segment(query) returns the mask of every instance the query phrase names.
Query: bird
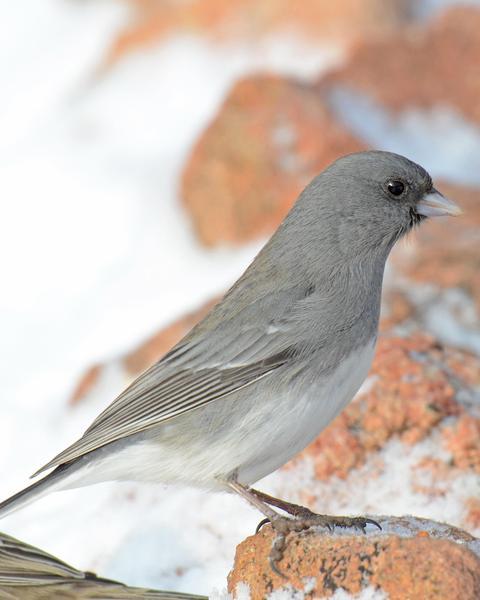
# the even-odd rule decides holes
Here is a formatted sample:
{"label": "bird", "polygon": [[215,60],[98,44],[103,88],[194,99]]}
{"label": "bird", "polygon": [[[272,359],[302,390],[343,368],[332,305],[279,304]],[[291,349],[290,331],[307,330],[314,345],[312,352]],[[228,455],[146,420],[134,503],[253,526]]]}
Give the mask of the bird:
{"label": "bird", "polygon": [[[157,362],[137,378],[95,419],[82,436],[39,470],[32,477],[53,469],[45,476],[0,504],[0,517],[50,492],[111,480],[131,480],[195,486],[203,489],[236,492],[263,513],[277,531],[278,542],[270,557],[274,566],[288,532],[311,524],[315,513],[255,490],[252,485],[287,462],[311,442],[351,400],[366,377],[371,364],[377,338],[384,267],[394,243],[429,217],[460,214],[460,207],[437,191],[426,169],[399,154],[376,150],[345,155],[335,161],[308,184],[276,231],[243,274],[200,323]],[[327,526],[355,526],[364,528],[370,519],[320,516],[316,520]]]}
{"label": "bird", "polygon": [[54,598],[68,600],[128,600],[208,600],[205,596],[147,589],[128,586],[113,580],[98,577],[93,573],[79,570],[40,549],[1,532],[0,533],[0,595],[3,600],[50,600]]}

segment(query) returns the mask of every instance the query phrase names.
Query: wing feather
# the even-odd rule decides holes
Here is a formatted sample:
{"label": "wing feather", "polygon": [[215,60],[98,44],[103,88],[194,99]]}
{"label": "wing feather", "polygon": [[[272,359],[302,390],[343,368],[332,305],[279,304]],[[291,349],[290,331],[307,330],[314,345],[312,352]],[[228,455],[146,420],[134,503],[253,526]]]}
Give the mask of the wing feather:
{"label": "wing feather", "polygon": [[98,577],[93,573],[78,570],[40,549],[0,532],[0,595],[3,600],[17,600],[21,598],[49,599],[54,598],[72,599],[77,598],[92,599],[118,599],[122,598],[131,600],[135,598],[167,600],[207,600],[206,597],[194,595],[129,587],[119,582]]}
{"label": "wing feather", "polygon": [[[242,295],[252,287],[242,289],[233,287],[232,291],[240,296],[234,303],[227,293],[226,302],[219,303],[201,323],[197,326],[166,355],[141,375],[100,414],[79,440],[59,454],[37,472],[32,477],[48,469],[74,460],[109,443],[148,430],[180,415],[197,409],[246,387],[267,376],[286,363],[299,350],[293,340],[301,338],[296,333],[298,322],[298,311],[303,311],[303,304],[310,297],[299,287],[276,290],[274,295],[257,295],[247,298]],[[271,321],[271,313],[276,315],[275,321]]]}
{"label": "wing feather", "polygon": [[122,438],[145,431],[179,415],[199,408],[248,386],[273,372],[291,358],[295,348],[289,347],[274,355],[250,364],[224,367],[215,366],[198,370],[184,369],[172,374],[166,369],[169,374],[163,379],[159,378],[158,367],[165,359],[151,368],[156,371],[154,376],[148,371],[137,380],[100,414],[80,439],[58,455],[33,475],[34,476],[52,467],[69,462],[85,454]]}
{"label": "wing feather", "polygon": [[57,581],[65,577],[81,580],[85,578],[84,574],[39,549],[19,541],[1,532],[0,537],[0,585],[12,585],[25,583],[27,576],[30,583],[39,585]]}

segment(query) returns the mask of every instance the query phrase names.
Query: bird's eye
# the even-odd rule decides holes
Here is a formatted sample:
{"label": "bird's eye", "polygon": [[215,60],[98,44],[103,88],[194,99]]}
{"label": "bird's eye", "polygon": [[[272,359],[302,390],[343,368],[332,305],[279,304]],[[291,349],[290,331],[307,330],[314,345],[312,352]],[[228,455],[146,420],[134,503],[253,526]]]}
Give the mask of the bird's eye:
{"label": "bird's eye", "polygon": [[405,186],[403,182],[398,180],[392,180],[387,182],[387,188],[389,192],[390,193],[394,196],[399,196],[404,192]]}

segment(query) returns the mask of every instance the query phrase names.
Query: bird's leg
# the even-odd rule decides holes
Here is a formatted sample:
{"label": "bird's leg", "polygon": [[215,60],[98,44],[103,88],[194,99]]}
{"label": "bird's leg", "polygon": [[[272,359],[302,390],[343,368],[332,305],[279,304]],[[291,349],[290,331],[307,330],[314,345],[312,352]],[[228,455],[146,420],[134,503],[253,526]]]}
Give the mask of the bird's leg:
{"label": "bird's leg", "polygon": [[[365,517],[342,517],[318,514],[305,507],[273,497],[263,492],[250,488],[249,492],[253,494],[264,503],[279,508],[291,515],[305,526],[300,529],[306,529],[313,526],[317,526],[326,527],[330,532],[336,527],[348,528],[352,527],[361,530],[364,534],[367,524],[371,524],[381,529],[381,527],[375,520]],[[264,519],[257,528],[257,532],[268,520]]]}
{"label": "bird's leg", "polygon": [[250,490],[256,497],[260,499],[268,505],[277,507],[291,515],[295,517],[300,516],[306,516],[307,513],[315,514],[310,511],[306,507],[285,501],[283,500],[269,495],[256,489],[250,488]]}

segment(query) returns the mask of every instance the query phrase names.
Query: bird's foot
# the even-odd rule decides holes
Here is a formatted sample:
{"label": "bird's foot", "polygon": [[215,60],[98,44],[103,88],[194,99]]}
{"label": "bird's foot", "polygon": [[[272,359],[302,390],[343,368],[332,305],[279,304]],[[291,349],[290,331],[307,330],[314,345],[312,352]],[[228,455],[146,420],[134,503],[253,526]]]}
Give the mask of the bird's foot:
{"label": "bird's foot", "polygon": [[[284,574],[279,570],[278,564],[282,559],[286,546],[288,533],[299,532],[307,530],[312,527],[324,527],[331,531],[338,527],[346,528],[351,527],[358,529],[365,533],[366,525],[372,524],[381,529],[380,525],[372,519],[364,517],[342,517],[322,515],[315,513],[303,506],[282,500],[238,483],[234,478],[227,482],[229,487],[244,498],[252,505],[263,513],[266,517],[257,525],[256,534],[264,524],[270,523],[275,533],[275,537],[270,554],[269,560],[272,570],[279,575],[285,578]],[[284,516],[275,511],[272,507],[279,508],[290,516]]]}
{"label": "bird's foot", "polygon": [[269,562],[273,571],[284,578],[286,578],[285,574],[279,569],[278,564],[282,559],[286,548],[288,534],[292,532],[298,532],[305,531],[313,527],[323,527],[327,529],[331,532],[336,528],[354,528],[364,533],[368,524],[372,524],[381,530],[381,526],[375,520],[365,517],[343,517],[317,514],[302,506],[296,513],[293,518],[289,517],[279,516],[273,519],[263,519],[256,528],[257,533],[265,523],[270,523],[275,533],[275,538],[273,542],[269,557]]}
{"label": "bird's foot", "polygon": [[374,525],[380,530],[382,529],[379,523],[374,520],[367,517],[351,517],[324,515],[315,513],[308,509],[309,508],[302,507],[295,516],[303,525],[303,529],[307,529],[311,527],[323,527],[332,532],[337,528],[354,528],[364,533],[368,524]]}
{"label": "bird's foot", "polygon": [[[301,531],[313,527],[323,527],[327,529],[331,532],[336,528],[354,528],[365,533],[366,526],[369,524],[376,526],[380,531],[382,529],[381,525],[376,521],[367,517],[343,517],[317,514],[305,507],[302,507],[301,510],[296,511],[294,518],[284,518],[290,522],[296,522],[298,529],[292,527],[289,531]],[[266,517],[257,525],[256,534],[266,524],[272,521]]]}

